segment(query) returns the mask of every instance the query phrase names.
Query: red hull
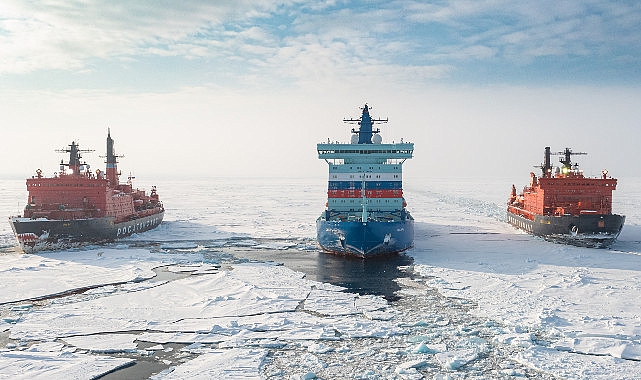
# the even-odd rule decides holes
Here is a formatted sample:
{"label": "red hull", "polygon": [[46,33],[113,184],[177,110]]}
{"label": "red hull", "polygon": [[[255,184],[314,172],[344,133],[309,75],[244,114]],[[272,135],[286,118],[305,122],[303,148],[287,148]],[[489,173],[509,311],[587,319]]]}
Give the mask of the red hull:
{"label": "red hull", "polygon": [[[522,193],[517,195],[514,185],[507,205],[508,221],[512,224],[536,235],[546,236],[551,235],[575,235],[579,233],[592,234],[607,234],[610,243],[615,240],[624,224],[625,217],[612,214],[612,192],[616,189],[617,179],[608,177],[608,172],[604,170],[601,177],[590,178],[584,176],[582,171],[578,169],[578,164],[572,164],[570,160],[571,155],[584,153],[572,153],[569,148],[559,153],[565,157],[560,160],[563,165],[552,172],[553,167],[550,162],[550,148],[546,146],[545,155],[545,163],[540,166],[543,171],[541,178],[530,172],[530,184],[524,188]],[[577,222],[590,220],[595,223],[581,222],[585,227],[578,229]]]}
{"label": "red hull", "polygon": [[[62,227],[74,225],[73,221],[102,220],[109,220],[111,226],[136,220],[147,219],[154,216],[151,220],[161,220],[164,209],[154,186],[149,194],[142,190],[134,189],[131,182],[120,184],[113,144],[110,134],[107,135],[107,165],[105,173],[100,170],[91,173],[88,165],[81,161],[81,152],[89,152],[81,149],[74,141],[67,149],[60,150],[59,152],[69,153],[69,163],[61,163],[60,172],[49,178],[43,176],[41,170],[36,170],[36,176],[27,179],[28,200],[23,215],[23,219],[34,221],[63,221]],[[16,231],[16,236],[20,242],[29,242],[34,231]],[[72,236],[102,236],[94,231],[80,231],[68,234]]]}

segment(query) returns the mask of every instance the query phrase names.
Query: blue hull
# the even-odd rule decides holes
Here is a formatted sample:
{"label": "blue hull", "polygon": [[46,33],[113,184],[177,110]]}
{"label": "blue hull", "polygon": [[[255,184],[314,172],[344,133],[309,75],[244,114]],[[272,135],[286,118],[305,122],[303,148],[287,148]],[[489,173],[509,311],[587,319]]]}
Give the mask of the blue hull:
{"label": "blue hull", "polygon": [[407,250],[413,246],[414,228],[414,219],[408,219],[401,221],[380,222],[372,221],[365,223],[358,221],[327,221],[319,217],[317,221],[317,237],[318,243],[322,249],[328,252],[343,255],[351,255],[364,258],[373,256],[395,254]]}

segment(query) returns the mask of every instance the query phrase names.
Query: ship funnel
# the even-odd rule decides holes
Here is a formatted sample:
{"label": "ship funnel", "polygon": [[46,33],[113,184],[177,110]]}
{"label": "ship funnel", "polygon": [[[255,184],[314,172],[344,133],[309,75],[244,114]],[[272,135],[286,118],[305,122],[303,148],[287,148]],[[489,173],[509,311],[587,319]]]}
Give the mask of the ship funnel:
{"label": "ship funnel", "polygon": [[110,135],[110,129],[108,129],[107,144],[106,169],[106,178],[110,181],[113,186],[118,185],[119,182],[117,170],[117,157],[114,151],[114,141]]}
{"label": "ship funnel", "polygon": [[542,167],[543,175],[541,176],[546,177],[551,177],[552,168],[551,163],[551,154],[550,147],[545,147],[544,165]]}

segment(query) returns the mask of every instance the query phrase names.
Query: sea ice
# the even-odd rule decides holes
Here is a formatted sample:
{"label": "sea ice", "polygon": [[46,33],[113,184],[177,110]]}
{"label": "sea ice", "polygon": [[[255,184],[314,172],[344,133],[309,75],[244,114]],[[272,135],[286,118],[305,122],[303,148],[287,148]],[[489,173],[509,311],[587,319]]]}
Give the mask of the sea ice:
{"label": "sea ice", "polygon": [[514,356],[515,360],[537,370],[554,375],[559,378],[583,379],[598,380],[608,380],[616,378],[623,379],[637,379],[641,377],[641,372],[638,361],[626,360],[609,356],[582,355],[538,346],[522,352]]}
{"label": "sea ice", "polygon": [[[476,197],[490,197],[495,191],[478,191],[501,181],[493,178],[487,184],[475,182],[469,187],[438,192],[433,183],[406,191],[415,221],[415,247],[407,253],[414,259],[413,269],[426,277],[413,285],[399,280],[401,299],[390,304],[382,297],[353,294],[343,287],[308,280],[304,274],[279,265],[250,263],[219,267],[222,247],[232,245],[260,248],[312,247],[317,209],[307,194],[292,203],[301,212],[283,217],[280,192],[272,201],[280,207],[255,207],[256,197],[239,196],[228,190],[216,199],[221,209],[234,202],[233,211],[202,213],[202,203],[191,197],[177,197],[173,215],[156,230],[127,239],[138,244],[148,241],[165,242],[151,249],[130,248],[127,243],[33,255],[3,254],[0,263],[0,304],[10,304],[1,310],[0,329],[5,348],[0,351],[0,375],[19,379],[25,367],[29,377],[93,377],[133,363],[133,359],[113,358],[90,352],[129,351],[140,341],[150,355],[161,355],[157,345],[184,344],[189,348],[172,351],[172,360],[160,357],[158,364],[185,362],[159,374],[156,378],[178,378],[198,373],[214,376],[239,375],[256,379],[263,373],[274,378],[424,378],[495,378],[516,377],[609,379],[614,378],[641,378],[639,339],[641,335],[641,307],[637,302],[641,280],[639,195],[627,198],[627,224],[618,242],[610,250],[594,250],[549,243],[516,231],[504,222],[504,197],[493,203]],[[211,186],[188,190],[209,197]],[[322,183],[311,193],[323,195]],[[158,280],[146,281],[158,272]],[[270,196],[263,186],[259,193]]]}
{"label": "sea ice", "polygon": [[[609,250],[590,249],[550,243],[514,230],[500,217],[494,220],[468,211],[467,205],[458,198],[439,203],[438,221],[434,216],[425,216],[424,220],[435,222],[416,226],[417,235],[431,233],[430,239],[416,239],[415,247],[410,253],[414,258],[415,270],[427,277],[427,284],[437,289],[445,298],[470,300],[476,306],[468,311],[473,316],[498,323],[501,327],[492,339],[492,344],[508,344],[526,353],[522,362],[543,372],[571,378],[591,378],[587,373],[598,378],[619,377],[641,378],[641,369],[628,360],[619,371],[601,356],[598,364],[592,363],[596,355],[607,355],[619,360],[623,358],[639,361],[638,337],[641,333],[641,305],[629,300],[636,299],[641,281],[641,262],[638,253],[630,254],[616,250],[617,246],[631,247],[626,243],[616,244]],[[541,344],[556,348],[557,354],[573,360],[566,365],[551,365],[560,358],[540,349]],[[624,232],[629,229],[633,235],[631,239],[637,241],[641,240],[641,228],[626,225]],[[435,201],[428,199],[422,202],[426,208]],[[638,250],[638,245],[631,248]]]}
{"label": "sea ice", "polygon": [[478,356],[478,351],[474,349],[462,349],[458,350],[448,351],[437,353],[436,358],[443,367],[448,370],[457,370],[469,363],[475,360]]}
{"label": "sea ice", "polygon": [[267,350],[257,349],[249,349],[237,348],[239,349],[215,350],[208,350],[194,359],[156,375],[150,378],[154,380],[191,379],[261,379],[260,372],[260,368],[267,353]]}
{"label": "sea ice", "polygon": [[[61,339],[69,347],[74,347],[96,353],[113,353],[117,352],[138,353],[137,342],[147,342],[156,344],[179,343],[191,345],[188,351],[201,356],[162,374],[157,378],[180,378],[199,371],[210,376],[257,376],[266,348],[278,349],[294,342],[310,342],[305,368],[323,369],[325,365],[314,354],[331,354],[336,349],[320,342],[342,339],[369,338],[383,338],[406,333],[405,329],[396,325],[392,320],[369,319],[364,313],[380,312],[390,314],[388,304],[382,297],[364,296],[345,292],[344,288],[308,280],[301,273],[273,264],[246,263],[234,265],[233,269],[195,275],[159,283],[152,287],[139,286],[124,292],[110,290],[103,292],[92,292],[86,300],[70,303],[53,304],[27,312],[10,327],[10,338],[23,342]],[[233,356],[237,362],[223,370],[219,363],[228,361]],[[233,372],[232,368],[245,368],[244,372]],[[218,351],[211,348],[212,344],[217,345]],[[58,369],[65,367],[60,363]]]}
{"label": "sea ice", "polygon": [[83,379],[96,378],[119,368],[133,364],[135,360],[131,359],[75,353],[64,351],[43,352],[21,351],[0,352],[0,378],[15,379],[53,378],[66,379]]}
{"label": "sea ice", "polygon": [[0,276],[3,280],[0,284],[0,304],[47,297],[72,291],[86,289],[107,284],[113,284],[137,281],[154,277],[153,267],[158,266],[158,261],[145,261],[150,255],[149,250],[139,249],[124,250],[108,249],[101,249],[99,257],[95,250],[64,251],[45,253],[38,255],[24,254],[6,255],[2,256],[2,264],[0,268]]}
{"label": "sea ice", "polygon": [[98,353],[107,353],[134,352],[138,346],[135,342],[137,335],[133,334],[96,334],[98,335],[78,336],[73,336],[62,339],[68,345]]}

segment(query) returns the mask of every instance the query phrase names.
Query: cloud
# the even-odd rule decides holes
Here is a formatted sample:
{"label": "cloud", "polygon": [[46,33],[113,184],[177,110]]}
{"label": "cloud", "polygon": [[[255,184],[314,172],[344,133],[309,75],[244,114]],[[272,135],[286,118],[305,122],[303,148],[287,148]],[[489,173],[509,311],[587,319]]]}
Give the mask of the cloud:
{"label": "cloud", "polygon": [[[641,3],[608,1],[554,1],[516,2],[505,0],[469,1],[450,1],[434,4],[412,1],[401,1],[399,6],[409,10],[407,17],[409,21],[419,25],[433,24],[441,27],[435,29],[448,36],[436,49],[439,59],[463,60],[470,61],[489,59],[500,59],[515,63],[527,64],[537,57],[553,56],[563,58],[575,56],[596,57],[617,53],[622,50],[637,51],[641,44],[641,37],[637,31],[641,18]],[[480,47],[484,47],[496,54],[477,54]],[[466,51],[471,54],[460,54]]]}
{"label": "cloud", "polygon": [[[425,85],[425,83],[457,77],[466,69],[473,73],[475,64],[530,66],[547,58],[562,64],[582,56],[584,66],[596,67],[592,72],[599,72],[608,65],[615,70],[625,70],[627,65],[638,65],[641,36],[636,30],[641,20],[641,3],[597,1],[541,1],[526,3],[503,0],[446,1],[435,3],[409,0],[381,1],[358,3],[331,1],[308,3],[301,0],[244,0],[225,2],[182,1],[160,3],[151,0],[135,1],[49,1],[34,3],[8,0],[0,5],[0,76],[55,71],[87,75],[106,66],[112,67],[121,63],[127,68],[138,62],[144,62],[146,72],[152,72],[164,64],[185,71],[211,67],[223,74],[207,80],[248,85],[284,86],[305,84],[315,81],[326,83],[350,82],[355,78],[378,81],[383,75],[388,83]],[[184,85],[199,84],[200,78]],[[168,76],[179,78],[180,73],[172,73]],[[162,59],[178,59],[169,64]]]}
{"label": "cloud", "polygon": [[[208,42],[211,37],[210,32],[221,28],[222,23],[245,22],[249,18],[272,11],[283,2],[265,1],[203,2],[197,1],[165,2],[160,5],[154,1],[84,1],[48,1],[35,3],[8,1],[0,5],[0,50],[4,52],[0,65],[0,73],[25,73],[37,70],[75,70],[86,65],[87,60],[94,58],[109,59],[154,54],[165,56],[169,55],[202,56],[212,54]],[[256,28],[249,27],[244,33],[250,38],[262,38]]]}

